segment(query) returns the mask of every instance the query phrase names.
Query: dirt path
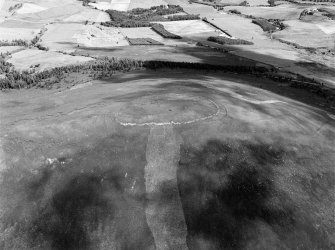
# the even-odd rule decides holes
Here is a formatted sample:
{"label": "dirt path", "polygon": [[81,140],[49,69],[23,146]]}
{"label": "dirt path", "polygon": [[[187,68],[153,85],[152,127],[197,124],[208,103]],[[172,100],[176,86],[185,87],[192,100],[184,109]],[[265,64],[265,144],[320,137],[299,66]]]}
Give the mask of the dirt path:
{"label": "dirt path", "polygon": [[148,203],[146,211],[147,222],[153,234],[157,250],[170,249],[188,249],[186,245],[186,240],[187,230],[178,190],[176,172],[179,159],[179,141],[175,134],[171,125],[166,126],[155,126],[151,128],[150,134],[148,140],[146,157],[148,163],[145,168],[145,182],[148,199]]}

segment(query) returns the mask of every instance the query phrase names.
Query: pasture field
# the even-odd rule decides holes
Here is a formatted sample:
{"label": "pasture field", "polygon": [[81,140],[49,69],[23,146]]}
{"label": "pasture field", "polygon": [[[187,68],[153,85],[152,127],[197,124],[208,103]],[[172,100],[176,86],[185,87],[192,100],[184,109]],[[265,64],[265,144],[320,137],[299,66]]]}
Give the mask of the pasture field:
{"label": "pasture field", "polygon": [[21,71],[28,70],[33,68],[38,71],[42,71],[48,69],[69,65],[77,64],[93,60],[93,59],[88,57],[74,56],[67,55],[50,51],[45,51],[33,49],[27,49],[12,54],[8,62],[12,63],[16,69]]}
{"label": "pasture field", "polygon": [[121,32],[119,28],[99,26],[84,26],[81,32],[82,33],[76,34],[72,37],[76,39],[77,39],[77,43],[81,46],[85,47],[106,48],[108,48],[118,46],[124,46],[128,45],[128,43],[124,36]]}
{"label": "pasture field", "polygon": [[301,46],[306,47],[318,48],[323,47],[330,48],[334,48],[334,41],[335,37],[334,30],[334,26],[335,22],[331,21],[326,23],[322,22],[318,24],[312,23],[308,23],[297,20],[292,20],[284,22],[288,27],[281,31],[276,32],[274,35],[275,38],[284,40],[288,42],[295,43]]}
{"label": "pasture field", "polygon": [[85,25],[78,23],[73,23],[69,24],[65,23],[53,23],[55,24],[50,24],[46,26],[46,30],[47,29],[42,37],[40,42],[43,46],[47,47],[52,51],[63,51],[65,52],[74,50],[77,45],[77,40],[75,37],[76,34],[80,34],[85,27]]}
{"label": "pasture field", "polygon": [[27,41],[31,41],[40,31],[39,29],[17,28],[0,27],[0,39],[4,41],[10,41],[18,39],[26,40]]}
{"label": "pasture field", "polygon": [[161,22],[157,22],[163,24],[165,28],[165,29],[174,34],[181,36],[191,36],[196,34],[205,33],[215,32],[217,30],[201,20],[185,20],[183,21],[177,21]]}
{"label": "pasture field", "polygon": [[133,38],[150,38],[162,43],[166,45],[184,45],[187,43],[186,42],[181,40],[175,39],[168,39],[164,38],[156,32],[154,31],[149,27],[140,27],[138,28],[119,28],[120,32],[122,33],[124,37]]}
{"label": "pasture field", "polygon": [[280,5],[274,8],[272,7],[254,6],[256,7],[235,6],[231,6],[225,7],[225,10],[229,11],[235,9],[242,13],[242,14],[249,15],[260,18],[271,19],[272,19],[295,20],[299,18],[300,14],[304,9],[304,7],[297,6],[289,4],[284,4],[286,5]]}

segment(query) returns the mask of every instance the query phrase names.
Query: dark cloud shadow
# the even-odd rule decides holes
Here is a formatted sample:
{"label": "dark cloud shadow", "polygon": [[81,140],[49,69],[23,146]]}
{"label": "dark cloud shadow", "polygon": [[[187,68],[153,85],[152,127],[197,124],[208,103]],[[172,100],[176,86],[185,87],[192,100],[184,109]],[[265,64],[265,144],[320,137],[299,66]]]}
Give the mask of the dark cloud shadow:
{"label": "dark cloud shadow", "polygon": [[[181,157],[178,170],[178,184],[188,230],[188,237],[187,241],[189,249],[196,250],[211,249],[257,249],[257,243],[275,236],[278,240],[274,244],[269,242],[266,246],[269,250],[273,247],[295,249],[309,241],[307,249],[325,249],[331,245],[324,236],[322,230],[317,230],[310,225],[310,219],[301,215],[294,203],[287,195],[279,190],[274,184],[274,168],[279,167],[286,153],[282,148],[265,144],[252,144],[248,142],[240,142],[239,145],[225,143],[218,140],[210,140],[199,149],[192,148],[185,145],[181,148]],[[305,235],[297,239],[294,234]],[[265,232],[259,228],[268,228]]]}
{"label": "dark cloud shadow", "polygon": [[58,250],[99,249],[103,246],[112,249],[130,250],[135,249],[153,249],[155,245],[152,234],[147,224],[145,215],[146,197],[144,179],[145,154],[147,137],[145,133],[139,136],[129,136],[115,135],[102,139],[89,149],[84,149],[75,154],[53,160],[33,173],[23,169],[11,169],[4,173],[0,194],[1,200],[7,203],[3,208],[5,212],[0,218],[0,224],[2,231],[10,228],[16,232],[0,244],[5,249],[53,249]]}

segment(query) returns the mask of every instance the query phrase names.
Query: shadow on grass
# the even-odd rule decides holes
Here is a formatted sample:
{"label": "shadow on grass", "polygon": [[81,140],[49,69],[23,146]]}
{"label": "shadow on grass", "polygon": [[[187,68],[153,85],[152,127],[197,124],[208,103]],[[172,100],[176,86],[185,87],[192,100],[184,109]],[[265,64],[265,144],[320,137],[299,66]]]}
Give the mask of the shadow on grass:
{"label": "shadow on grass", "polygon": [[6,203],[2,207],[5,213],[0,217],[0,224],[1,230],[12,230],[0,244],[1,249],[32,249],[81,250],[106,248],[111,249],[153,249],[155,244],[150,230],[147,224],[144,210],[146,203],[144,178],[145,154],[145,143],[147,139],[144,135],[131,137],[125,137],[117,134],[107,138],[102,139],[91,149],[86,149],[73,155],[54,160],[34,173],[28,171],[11,169],[1,175],[4,179],[1,184],[0,198]]}
{"label": "shadow on grass", "polygon": [[[280,166],[286,153],[282,148],[264,144],[252,144],[242,141],[240,145],[235,145],[224,143],[218,140],[210,140],[200,149],[185,146],[181,147],[181,157],[178,170],[178,184],[188,230],[187,242],[189,249],[196,250],[211,249],[258,249],[262,241],[266,241],[265,247],[271,249],[276,246],[283,248],[295,249],[303,244],[307,249],[325,249],[330,246],[322,232],[312,227],[309,218],[301,216],[297,210],[294,203],[286,194],[281,192],[275,185],[273,169]],[[277,238],[277,242],[266,242],[273,237]],[[304,235],[295,239],[294,234]],[[307,241],[311,245],[304,245]]]}

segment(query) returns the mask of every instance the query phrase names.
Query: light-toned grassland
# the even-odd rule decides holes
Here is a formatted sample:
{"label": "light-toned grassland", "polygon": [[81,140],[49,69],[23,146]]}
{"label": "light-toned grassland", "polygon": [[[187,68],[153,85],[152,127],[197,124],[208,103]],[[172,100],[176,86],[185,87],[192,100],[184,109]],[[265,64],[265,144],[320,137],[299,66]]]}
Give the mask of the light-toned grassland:
{"label": "light-toned grassland", "polygon": [[19,46],[0,46],[0,53],[13,53],[17,51],[25,49],[25,47]]}
{"label": "light-toned grassland", "polygon": [[163,22],[159,22],[163,25],[165,29],[174,34],[182,36],[187,36],[195,34],[203,33],[208,32],[215,32],[215,28],[214,28],[201,20],[186,20],[182,21],[177,21]]}
{"label": "light-toned grassland", "polygon": [[259,17],[267,19],[278,19],[291,20],[295,20],[299,18],[300,14],[304,9],[304,7],[301,7],[289,4],[284,4],[286,5],[282,5],[275,7],[261,7],[263,6],[255,7],[235,6],[231,6],[225,7],[225,10],[229,11],[235,9],[246,15],[251,15],[255,17]]}
{"label": "light-toned grassland", "polygon": [[45,51],[34,49],[28,49],[15,53],[13,53],[8,61],[14,65],[17,70],[29,70],[33,66],[40,65],[35,69],[38,71],[44,71],[42,70],[63,66],[81,63],[89,61],[94,59],[88,57],[74,56],[67,55],[50,51]]}
{"label": "light-toned grassland", "polygon": [[6,40],[11,41],[16,39],[20,39],[29,41],[33,39],[40,31],[39,29],[34,29],[16,28],[12,28],[0,27],[0,39],[2,40]]}
{"label": "light-toned grassland", "polygon": [[47,9],[45,8],[35,4],[28,3],[24,3],[21,8],[19,8],[16,12],[17,14],[21,14],[34,13],[39,12]]}
{"label": "light-toned grassland", "polygon": [[162,0],[130,0],[129,6],[128,9],[130,10],[136,8],[149,8],[153,6],[165,5],[167,4],[166,1]]}
{"label": "light-toned grassland", "polygon": [[108,48],[118,46],[127,46],[128,42],[127,41],[118,28],[110,27],[99,26],[87,25],[88,26],[84,26],[80,33],[74,35],[73,38],[75,38],[80,46],[88,47],[103,48]]}
{"label": "light-toned grassland", "polygon": [[319,25],[312,23],[308,23],[297,20],[293,20],[284,22],[289,27],[281,31],[276,32],[274,35],[275,38],[281,39],[290,42],[295,43],[301,46],[308,47],[318,48],[319,47],[323,47],[334,48],[334,43],[335,35],[333,34],[334,26],[330,24],[329,26],[322,26],[325,24],[321,23]]}
{"label": "light-toned grassland", "polygon": [[46,31],[42,37],[40,42],[43,46],[47,47],[52,51],[70,51],[74,50],[75,46],[77,46],[77,40],[74,36],[75,34],[79,34],[83,30],[85,25],[83,24],[73,23],[69,24],[63,23],[53,23],[55,24],[50,24],[46,26]]}

